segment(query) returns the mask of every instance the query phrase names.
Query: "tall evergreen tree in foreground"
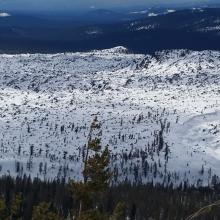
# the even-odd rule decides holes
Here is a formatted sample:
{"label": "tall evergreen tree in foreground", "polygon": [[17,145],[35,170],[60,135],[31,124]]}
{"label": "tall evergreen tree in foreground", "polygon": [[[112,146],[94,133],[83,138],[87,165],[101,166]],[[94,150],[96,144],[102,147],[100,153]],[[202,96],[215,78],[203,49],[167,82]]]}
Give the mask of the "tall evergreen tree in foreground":
{"label": "tall evergreen tree in foreground", "polygon": [[108,167],[109,163],[110,154],[108,148],[106,147],[103,149],[101,145],[101,133],[102,135],[101,125],[98,121],[96,116],[90,127],[90,130],[88,138],[88,142],[84,149],[83,154],[83,169],[82,173],[83,177],[83,181],[79,182],[72,181],[70,184],[70,187],[73,193],[76,197],[78,204],[78,210],[74,210],[73,214],[77,220],[101,220],[108,219],[107,214],[103,212],[103,207],[104,193],[107,188],[109,184],[111,174]]}

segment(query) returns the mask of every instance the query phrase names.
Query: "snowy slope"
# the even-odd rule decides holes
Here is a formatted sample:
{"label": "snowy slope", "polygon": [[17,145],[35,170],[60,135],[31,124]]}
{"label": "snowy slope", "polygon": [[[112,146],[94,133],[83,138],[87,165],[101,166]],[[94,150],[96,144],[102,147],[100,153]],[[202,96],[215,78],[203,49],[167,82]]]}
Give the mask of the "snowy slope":
{"label": "snowy slope", "polygon": [[90,125],[96,114],[102,123],[103,145],[109,145],[112,155],[111,166],[115,171],[114,181],[128,180],[138,182],[146,182],[150,181],[176,184],[186,180],[190,183],[207,185],[211,183],[213,174],[220,175],[220,77],[220,52],[209,51],[195,52],[182,50],[159,52],[155,57],[128,53],[125,48],[119,47],[113,49],[83,53],[73,53],[49,55],[38,54],[12,55],[0,55],[0,159],[0,174],[21,175],[25,174],[46,179],[66,177],[80,179],[82,152],[83,147],[86,143]]}

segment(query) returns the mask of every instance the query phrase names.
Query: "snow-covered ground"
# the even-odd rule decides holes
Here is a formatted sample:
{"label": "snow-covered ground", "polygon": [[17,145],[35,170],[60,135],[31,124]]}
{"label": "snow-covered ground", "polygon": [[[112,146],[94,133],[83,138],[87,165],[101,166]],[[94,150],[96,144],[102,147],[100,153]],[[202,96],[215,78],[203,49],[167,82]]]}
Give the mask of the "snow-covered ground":
{"label": "snow-covered ground", "polygon": [[38,54],[12,55],[0,55],[0,174],[21,175],[25,174],[46,179],[64,177],[79,179],[81,168],[82,150],[87,140],[90,125],[96,114],[102,125],[102,143],[109,146],[112,154],[111,165],[117,175],[114,176],[113,181],[129,180],[137,182],[145,182],[150,181],[176,184],[186,180],[190,183],[207,185],[211,183],[213,174],[220,175],[220,52],[209,51],[195,52],[182,50],[161,52],[154,56],[129,54],[125,48],[119,47],[113,49],[83,53],[72,53],[49,55]]}

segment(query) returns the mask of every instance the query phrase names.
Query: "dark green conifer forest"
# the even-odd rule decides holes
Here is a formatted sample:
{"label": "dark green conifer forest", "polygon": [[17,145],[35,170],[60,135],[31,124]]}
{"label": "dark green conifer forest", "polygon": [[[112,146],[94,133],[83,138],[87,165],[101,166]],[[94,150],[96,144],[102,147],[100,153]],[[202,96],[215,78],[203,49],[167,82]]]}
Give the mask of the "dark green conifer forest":
{"label": "dark green conifer forest", "polygon": [[[96,205],[100,203],[100,198],[93,194],[89,203],[89,207],[93,207],[93,209],[84,210],[84,214],[91,214],[86,217],[80,219],[106,219],[113,219],[148,220],[152,219],[159,220],[184,220],[190,215],[198,210],[202,207],[210,204],[220,199],[220,186],[218,185],[211,189],[207,188],[187,187],[183,184],[174,189],[173,186],[165,187],[161,185],[154,185],[150,183],[146,185],[132,185],[124,183],[117,186],[107,187],[103,194],[102,203],[96,209]],[[20,219],[24,220],[39,219],[45,220],[56,219],[72,219],[73,214],[79,212],[79,199],[77,191],[72,190],[69,184],[64,181],[59,180],[50,182],[45,182],[38,179],[31,180],[29,177],[24,176],[23,178],[2,177],[0,180],[0,219],[3,220],[11,219],[15,220]],[[220,219],[220,208],[214,206],[210,212],[196,219],[205,220],[213,220]],[[90,216],[93,214],[94,218]]]}

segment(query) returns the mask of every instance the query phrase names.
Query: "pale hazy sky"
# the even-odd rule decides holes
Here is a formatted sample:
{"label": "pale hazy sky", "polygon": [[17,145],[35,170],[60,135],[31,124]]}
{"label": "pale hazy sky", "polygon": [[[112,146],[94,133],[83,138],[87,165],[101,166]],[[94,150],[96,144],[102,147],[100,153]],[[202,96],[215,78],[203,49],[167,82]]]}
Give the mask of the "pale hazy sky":
{"label": "pale hazy sky", "polygon": [[31,10],[43,9],[47,10],[48,9],[55,10],[60,9],[65,10],[84,9],[88,9],[92,7],[101,8],[124,6],[126,7],[129,6],[147,5],[148,6],[151,4],[157,5],[164,4],[176,4],[204,2],[219,2],[219,0],[0,0],[0,10],[3,9],[11,9],[16,10],[16,9],[20,10],[24,9]]}

